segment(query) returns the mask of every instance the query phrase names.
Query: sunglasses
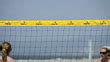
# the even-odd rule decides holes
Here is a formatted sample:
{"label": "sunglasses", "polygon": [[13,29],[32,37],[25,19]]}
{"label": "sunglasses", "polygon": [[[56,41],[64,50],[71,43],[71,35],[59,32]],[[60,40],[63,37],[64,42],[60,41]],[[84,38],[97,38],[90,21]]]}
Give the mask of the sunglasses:
{"label": "sunglasses", "polygon": [[108,52],[100,52],[100,54],[106,54]]}

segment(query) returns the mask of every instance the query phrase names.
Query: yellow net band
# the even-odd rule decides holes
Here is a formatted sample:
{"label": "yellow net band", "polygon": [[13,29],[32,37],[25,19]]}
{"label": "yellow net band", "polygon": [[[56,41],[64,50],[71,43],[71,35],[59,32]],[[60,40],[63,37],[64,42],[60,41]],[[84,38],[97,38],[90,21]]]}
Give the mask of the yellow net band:
{"label": "yellow net band", "polygon": [[0,26],[110,26],[110,20],[0,20]]}

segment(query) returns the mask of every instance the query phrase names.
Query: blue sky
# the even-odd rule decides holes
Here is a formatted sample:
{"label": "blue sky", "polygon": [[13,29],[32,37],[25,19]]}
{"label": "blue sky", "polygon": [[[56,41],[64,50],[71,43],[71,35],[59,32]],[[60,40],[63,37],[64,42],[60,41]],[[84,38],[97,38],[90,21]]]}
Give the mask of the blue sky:
{"label": "blue sky", "polygon": [[110,14],[109,10],[110,12],[110,0],[0,0],[0,19],[110,19],[110,15],[108,14]]}

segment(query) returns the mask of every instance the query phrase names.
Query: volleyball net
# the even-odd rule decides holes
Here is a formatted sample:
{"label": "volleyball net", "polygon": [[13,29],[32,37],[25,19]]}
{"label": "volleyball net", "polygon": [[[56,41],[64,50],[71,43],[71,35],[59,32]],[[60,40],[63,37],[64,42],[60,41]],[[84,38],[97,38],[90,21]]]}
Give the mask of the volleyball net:
{"label": "volleyball net", "polygon": [[[99,26],[90,26],[92,25],[85,26],[56,26],[54,25],[58,25],[58,22],[53,22],[57,24],[53,24],[54,26],[0,26],[0,40],[1,44],[4,40],[9,40],[12,45],[12,49],[11,56],[12,56],[17,59],[54,59],[58,58],[65,59],[73,59],[88,58],[91,52],[92,55],[92,58],[99,58],[99,51],[101,47],[105,46],[110,45],[110,26],[101,25]],[[89,43],[89,42],[91,42],[91,47]],[[39,21],[39,23],[38,25],[41,23]],[[85,24],[87,25],[87,23]],[[8,25],[10,25],[9,23]]]}

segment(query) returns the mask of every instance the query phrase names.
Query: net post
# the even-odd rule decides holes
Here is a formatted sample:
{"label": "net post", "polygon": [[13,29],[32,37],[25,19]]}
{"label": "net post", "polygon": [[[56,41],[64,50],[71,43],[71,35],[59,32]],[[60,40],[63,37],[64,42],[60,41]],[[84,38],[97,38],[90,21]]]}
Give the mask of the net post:
{"label": "net post", "polygon": [[92,40],[89,40],[88,44],[89,46],[89,62],[92,62]]}

